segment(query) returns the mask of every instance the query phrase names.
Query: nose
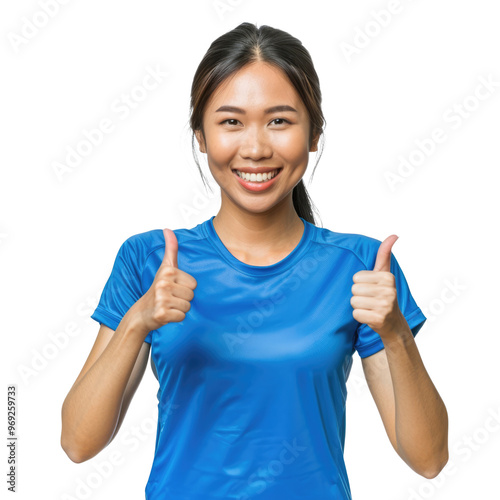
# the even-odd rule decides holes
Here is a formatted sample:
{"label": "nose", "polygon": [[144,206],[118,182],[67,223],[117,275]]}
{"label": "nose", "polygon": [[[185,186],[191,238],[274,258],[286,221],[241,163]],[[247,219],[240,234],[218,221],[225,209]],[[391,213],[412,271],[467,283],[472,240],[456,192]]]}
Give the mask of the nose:
{"label": "nose", "polygon": [[269,158],[272,154],[272,149],[269,136],[265,130],[257,126],[249,127],[242,136],[242,143],[240,147],[240,155],[244,158],[248,158],[257,161],[263,158]]}

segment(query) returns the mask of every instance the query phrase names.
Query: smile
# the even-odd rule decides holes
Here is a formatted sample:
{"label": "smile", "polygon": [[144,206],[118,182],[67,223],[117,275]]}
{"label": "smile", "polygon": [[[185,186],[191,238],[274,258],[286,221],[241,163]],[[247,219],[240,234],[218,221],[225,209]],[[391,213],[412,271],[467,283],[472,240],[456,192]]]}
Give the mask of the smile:
{"label": "smile", "polygon": [[269,180],[275,176],[276,175],[277,175],[279,169],[276,169],[272,171],[267,173],[257,173],[259,174],[252,173],[252,174],[235,170],[235,171],[242,179],[253,182],[260,182]]}
{"label": "smile", "polygon": [[251,191],[261,191],[266,189],[272,185],[279,176],[283,168],[279,168],[270,172],[261,174],[262,173],[257,174],[253,173],[251,174],[243,172],[236,170],[232,170],[235,176],[242,186]]}

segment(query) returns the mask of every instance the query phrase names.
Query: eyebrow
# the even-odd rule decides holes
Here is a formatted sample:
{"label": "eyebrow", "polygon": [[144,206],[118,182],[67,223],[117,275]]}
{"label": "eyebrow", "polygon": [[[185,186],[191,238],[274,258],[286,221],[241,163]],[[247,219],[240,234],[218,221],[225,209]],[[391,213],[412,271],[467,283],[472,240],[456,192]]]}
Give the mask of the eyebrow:
{"label": "eyebrow", "polygon": [[[270,114],[276,112],[286,112],[286,111],[298,113],[298,111],[292,107],[288,105],[278,105],[265,109],[264,112],[266,114]],[[244,115],[247,113],[243,109],[233,106],[227,105],[223,105],[216,110],[216,112],[228,112],[239,113]]]}

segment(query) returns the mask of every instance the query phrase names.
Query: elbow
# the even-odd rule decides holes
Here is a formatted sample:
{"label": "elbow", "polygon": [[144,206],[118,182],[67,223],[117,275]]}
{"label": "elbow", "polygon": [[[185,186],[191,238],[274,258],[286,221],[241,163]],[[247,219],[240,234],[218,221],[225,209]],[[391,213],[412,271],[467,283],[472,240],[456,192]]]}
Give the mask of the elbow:
{"label": "elbow", "polygon": [[72,462],[77,463],[81,463],[87,460],[92,457],[87,456],[76,446],[72,443],[68,442],[63,433],[61,433],[60,445],[63,450]]}
{"label": "elbow", "polygon": [[81,463],[93,457],[95,455],[89,455],[87,450],[85,450],[81,443],[76,438],[77,433],[72,428],[68,419],[65,415],[64,406],[63,404],[61,415],[61,424],[60,445],[62,449],[71,461],[75,463]]}
{"label": "elbow", "polygon": [[60,440],[60,445],[62,449],[70,459],[72,461],[75,463],[80,463],[84,461],[82,454],[78,452],[78,448],[75,444],[73,439],[69,436],[64,423],[64,417],[63,419]]}
{"label": "elbow", "polygon": [[425,471],[419,474],[428,479],[433,479],[439,475],[444,468],[448,462],[449,458],[449,454],[446,448],[444,457],[438,462],[431,467],[427,467]]}
{"label": "elbow", "polygon": [[88,440],[82,439],[78,440],[73,436],[69,436],[63,431],[61,432],[60,445],[63,450],[72,462],[77,463],[82,463],[91,459],[97,455],[105,447],[100,447],[93,444],[91,447]]}
{"label": "elbow", "polygon": [[89,450],[82,445],[81,440],[79,442],[72,433],[68,433],[68,429],[63,425],[61,430],[60,445],[63,450],[72,462],[77,463],[81,463],[86,461],[93,457],[97,453],[89,453]]}
{"label": "elbow", "polygon": [[69,458],[69,459],[75,463],[81,463],[85,461],[85,457],[84,459],[81,454],[80,454],[72,448],[69,447],[63,443],[61,439],[61,446],[64,451]]}

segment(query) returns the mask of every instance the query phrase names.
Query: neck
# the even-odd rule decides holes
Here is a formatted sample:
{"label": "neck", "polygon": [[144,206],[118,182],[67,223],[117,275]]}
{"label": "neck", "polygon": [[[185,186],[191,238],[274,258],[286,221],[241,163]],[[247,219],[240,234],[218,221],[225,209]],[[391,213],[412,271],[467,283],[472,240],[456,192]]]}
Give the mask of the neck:
{"label": "neck", "polygon": [[294,209],[291,196],[286,202],[274,207],[270,210],[265,212],[250,212],[237,207],[222,204],[221,208],[213,220],[214,227],[219,237],[229,251],[242,261],[255,260],[278,260],[282,254],[288,254],[299,242],[303,234],[304,224]]}

